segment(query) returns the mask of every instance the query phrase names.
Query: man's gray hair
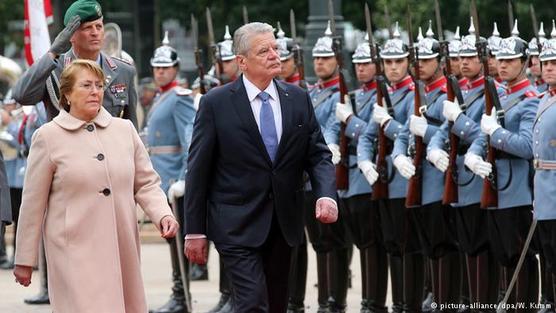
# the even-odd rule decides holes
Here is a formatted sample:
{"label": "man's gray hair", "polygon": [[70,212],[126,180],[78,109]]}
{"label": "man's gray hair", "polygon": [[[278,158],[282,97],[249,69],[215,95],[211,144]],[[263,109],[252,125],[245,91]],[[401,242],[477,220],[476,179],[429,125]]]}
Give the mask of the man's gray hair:
{"label": "man's gray hair", "polygon": [[239,28],[234,32],[233,45],[233,51],[235,55],[247,55],[250,48],[250,42],[253,36],[260,34],[271,32],[273,34],[274,30],[272,26],[266,23],[257,22],[253,22],[244,25]]}

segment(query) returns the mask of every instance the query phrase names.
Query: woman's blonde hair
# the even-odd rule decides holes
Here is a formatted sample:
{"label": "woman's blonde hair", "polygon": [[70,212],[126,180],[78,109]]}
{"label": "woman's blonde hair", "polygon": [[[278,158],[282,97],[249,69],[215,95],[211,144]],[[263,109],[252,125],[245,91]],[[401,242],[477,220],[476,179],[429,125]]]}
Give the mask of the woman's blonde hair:
{"label": "woman's blonde hair", "polygon": [[60,105],[62,108],[69,112],[69,108],[70,109],[66,95],[68,95],[72,90],[74,86],[78,76],[81,72],[85,70],[90,72],[96,76],[100,81],[104,83],[105,76],[100,66],[94,61],[83,59],[77,59],[64,69],[61,75],[60,84],[60,95],[61,93]]}

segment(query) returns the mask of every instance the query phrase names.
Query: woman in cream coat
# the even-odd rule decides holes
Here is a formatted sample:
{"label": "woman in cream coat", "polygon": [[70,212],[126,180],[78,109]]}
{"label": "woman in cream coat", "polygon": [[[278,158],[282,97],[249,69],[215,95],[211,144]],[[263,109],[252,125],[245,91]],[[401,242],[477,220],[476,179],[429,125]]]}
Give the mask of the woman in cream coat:
{"label": "woman in cream coat", "polygon": [[175,237],[178,226],[167,203],[166,196],[160,188],[160,179],[153,169],[146,151],[130,121],[112,117],[102,106],[104,74],[94,61],[78,60],[67,67],[62,74],[60,90],[62,97],[60,114],[50,122],[41,127],[33,136],[24,186],[17,238],[14,275],[20,284],[27,286],[31,283],[32,266],[36,265],[41,230],[44,236],[48,268],[49,290],[53,312],[58,313],[86,313],[90,312],[123,313],[146,313],[147,309],[140,267],[140,248],[135,207],[137,202],[159,229],[163,238]]}

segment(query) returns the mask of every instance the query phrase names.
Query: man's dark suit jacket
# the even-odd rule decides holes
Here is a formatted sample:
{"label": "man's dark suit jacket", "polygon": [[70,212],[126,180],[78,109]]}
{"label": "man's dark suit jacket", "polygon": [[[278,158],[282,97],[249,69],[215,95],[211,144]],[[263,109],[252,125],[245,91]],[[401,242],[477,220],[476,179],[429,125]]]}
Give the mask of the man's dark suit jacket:
{"label": "man's dark suit jacket", "polygon": [[250,247],[257,247],[263,244],[271,227],[273,212],[267,209],[269,200],[273,201],[275,212],[285,240],[292,246],[302,243],[304,225],[303,220],[303,171],[307,172],[310,177],[313,191],[316,197],[328,197],[336,199],[335,170],[331,160],[331,154],[324,140],[307,92],[296,86],[275,80],[281,108],[283,130],[274,164],[269,157],[255,120],[243,81],[242,76],[233,82],[214,89],[202,97],[196,118],[189,155],[185,200],[185,234],[206,234],[208,238],[216,243],[229,244]]}

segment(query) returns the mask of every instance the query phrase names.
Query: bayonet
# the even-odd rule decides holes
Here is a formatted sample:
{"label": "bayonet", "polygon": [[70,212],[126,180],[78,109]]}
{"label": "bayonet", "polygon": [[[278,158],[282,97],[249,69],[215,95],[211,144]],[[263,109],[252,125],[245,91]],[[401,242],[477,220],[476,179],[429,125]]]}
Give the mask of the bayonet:
{"label": "bayonet", "polygon": [[195,62],[198,70],[199,80],[199,86],[201,94],[205,94],[206,90],[204,82],[204,70],[201,53],[202,53],[198,46],[198,23],[192,13],[191,18],[191,27],[192,37],[194,48]]}
{"label": "bayonet", "polygon": [[215,40],[213,27],[211,13],[210,9],[207,6],[206,11],[206,18],[208,34],[209,45],[215,45]]}
{"label": "bayonet", "polygon": [[384,15],[387,26],[387,27],[389,34],[389,38],[393,38],[393,33],[391,28],[392,26],[392,24],[389,12],[388,6],[385,2],[384,9]]}
{"label": "bayonet", "polygon": [[513,7],[512,2],[511,0],[507,0],[508,17],[509,21],[509,26],[510,32],[513,28],[514,24],[513,25],[514,21]]}
{"label": "bayonet", "polygon": [[435,11],[436,23],[437,31],[439,38],[439,40],[441,43],[444,39],[443,34],[442,22],[441,21],[440,9],[439,5],[438,0],[435,0]]}
{"label": "bayonet", "polygon": [[[538,38],[537,39],[537,41],[540,45],[539,37],[538,35],[539,33],[539,26],[536,16],[535,10],[533,4],[530,4],[529,7],[532,21],[534,32],[534,37]],[[540,53],[540,50],[539,51]]]}
{"label": "bayonet", "polygon": [[249,23],[248,12],[246,7],[245,4],[242,8],[242,10],[243,20],[244,24],[248,24]]}
{"label": "bayonet", "polygon": [[475,0],[471,0],[471,6],[470,11],[471,9],[471,14],[474,24],[475,29],[476,43],[478,43],[480,38],[480,34],[479,21],[477,9]]}
{"label": "bayonet", "polygon": [[295,14],[292,8],[290,11],[290,26],[292,38],[294,44],[292,49],[295,65],[297,69],[300,79],[299,86],[304,89],[308,89],[305,80],[304,72],[303,51],[297,40],[296,26],[295,19]]}
{"label": "bayonet", "polygon": [[211,48],[212,52],[212,62],[216,69],[217,74],[217,78],[221,81],[221,77],[223,73],[223,67],[222,62],[220,57],[219,45],[216,44],[215,39],[213,26],[211,12],[207,6],[206,10],[207,30],[208,30],[209,44]]}
{"label": "bayonet", "polygon": [[336,26],[335,22],[334,9],[333,2],[334,1],[330,0],[328,2],[328,9],[330,25],[331,30],[332,34],[332,38],[336,36]]}
{"label": "bayonet", "polygon": [[369,44],[371,48],[371,52],[373,50],[374,46],[374,40],[372,32],[371,16],[369,8],[367,3],[365,3],[365,9],[364,7],[365,13],[365,15],[366,29],[369,41]]}
{"label": "bayonet", "polygon": [[295,41],[293,42],[297,42],[296,39],[297,37],[295,19],[295,14],[293,9],[290,9],[290,28],[292,39]]}

